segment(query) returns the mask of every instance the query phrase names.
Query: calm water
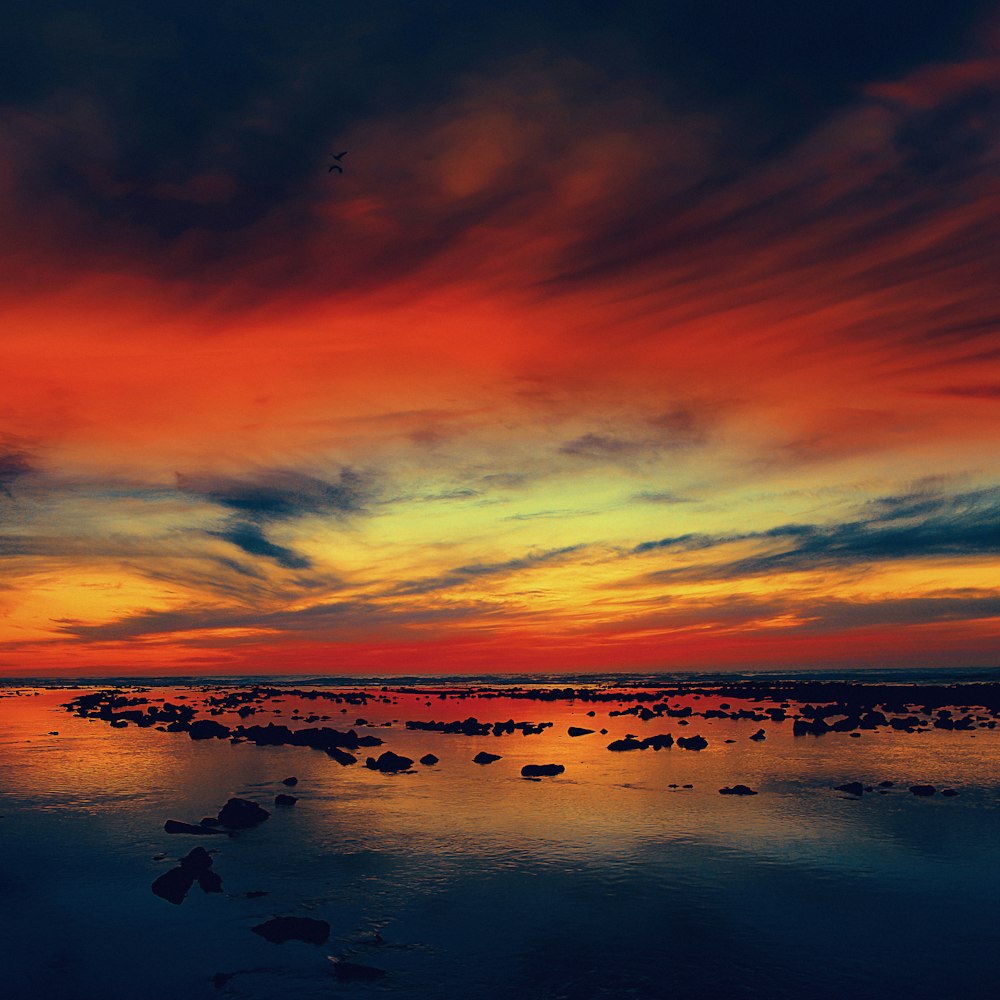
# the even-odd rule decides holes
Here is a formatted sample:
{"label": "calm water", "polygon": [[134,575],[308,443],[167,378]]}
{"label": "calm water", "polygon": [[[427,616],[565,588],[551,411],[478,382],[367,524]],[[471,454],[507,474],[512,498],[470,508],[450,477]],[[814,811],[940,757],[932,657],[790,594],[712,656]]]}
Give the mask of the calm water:
{"label": "calm water", "polygon": [[[803,997],[983,997],[995,990],[1000,906],[1000,731],[836,734],[794,738],[791,727],[745,721],[608,718],[612,705],[469,699],[445,702],[409,694],[359,707],[308,705],[344,730],[363,716],[388,748],[415,758],[432,750],[442,763],[414,774],[383,775],[306,748],[233,744],[77,718],[58,707],[77,692],[45,691],[0,698],[0,946],[5,997],[77,1000],[298,997],[518,998]],[[231,838],[169,836],[162,831],[167,817],[197,823],[234,795],[255,799],[273,812],[269,822]],[[180,907],[152,895],[150,883],[199,843],[212,850],[225,892],[209,896],[195,887]],[[459,719],[553,721],[541,736],[472,737],[404,730],[405,719]],[[249,930],[273,915],[322,917],[333,929],[326,945],[271,944]],[[626,733],[706,736],[708,749],[610,753],[605,745]],[[327,955],[387,970],[377,983],[340,983]],[[898,786],[854,801],[831,786],[854,779]],[[523,763],[564,763],[565,775],[535,783],[518,777]],[[913,782],[955,787],[959,797],[918,799],[905,790]],[[299,777],[293,809],[271,805],[287,775]],[[719,796],[718,788],[740,782],[759,790],[755,797]],[[271,705],[293,729],[294,699]],[[483,748],[503,757],[485,768],[471,762]],[[570,739],[568,725],[610,730]],[[219,988],[211,978],[219,972],[236,974]],[[766,741],[747,739],[764,724]]]}

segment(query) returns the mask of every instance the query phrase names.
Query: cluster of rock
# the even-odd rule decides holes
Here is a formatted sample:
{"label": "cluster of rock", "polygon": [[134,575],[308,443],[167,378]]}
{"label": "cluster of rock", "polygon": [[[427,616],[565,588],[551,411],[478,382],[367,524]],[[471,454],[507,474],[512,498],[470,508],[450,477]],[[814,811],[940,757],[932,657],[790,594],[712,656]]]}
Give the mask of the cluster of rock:
{"label": "cluster of rock", "polygon": [[459,734],[467,736],[496,736],[511,735],[519,731],[523,736],[539,734],[554,724],[550,722],[535,723],[527,722],[515,722],[512,718],[506,721],[490,723],[480,722],[474,716],[463,720],[447,722],[410,720],[405,723],[407,730],[440,732],[446,734]]}
{"label": "cluster of rock", "polygon": [[[889,780],[884,780],[875,785],[866,785],[859,781],[852,781],[834,787],[834,790],[860,797],[866,792],[870,793],[876,791],[881,792],[894,787],[895,783]],[[929,784],[915,784],[908,786],[908,791],[916,797],[928,797],[937,794],[937,788]],[[945,797],[954,797],[960,793],[954,788],[943,788],[940,794]]]}
{"label": "cluster of rock", "polygon": [[210,869],[214,861],[207,851],[199,846],[191,850],[184,858],[180,859],[178,865],[157,878],[152,885],[152,892],[159,897],[177,905],[182,902],[196,881],[205,893],[218,893],[222,891],[222,881],[220,876]]}

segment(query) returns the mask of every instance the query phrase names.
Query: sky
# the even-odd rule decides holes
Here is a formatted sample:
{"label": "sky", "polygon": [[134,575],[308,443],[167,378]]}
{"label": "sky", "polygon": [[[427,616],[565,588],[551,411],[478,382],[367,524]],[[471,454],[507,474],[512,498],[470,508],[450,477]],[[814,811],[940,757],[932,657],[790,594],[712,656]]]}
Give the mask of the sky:
{"label": "sky", "polygon": [[600,5],[550,1],[158,2],[11,2],[0,49],[0,674],[449,673],[1000,665],[1000,7],[995,3],[668,0]]}

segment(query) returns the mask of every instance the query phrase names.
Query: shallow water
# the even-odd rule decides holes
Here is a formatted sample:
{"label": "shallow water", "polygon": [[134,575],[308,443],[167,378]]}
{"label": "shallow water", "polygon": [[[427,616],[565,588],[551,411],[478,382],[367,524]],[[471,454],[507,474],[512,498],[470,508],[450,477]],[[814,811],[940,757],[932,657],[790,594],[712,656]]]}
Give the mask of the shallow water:
{"label": "shallow water", "polygon": [[[364,718],[385,747],[414,758],[433,750],[441,764],[394,776],[339,764],[311,748],[234,744],[80,718],[59,707],[78,691],[23,692],[0,700],[0,944],[7,997],[78,1000],[378,996],[435,1000],[454,997],[595,998],[985,996],[995,988],[1000,901],[1000,734],[997,730],[839,733],[795,738],[790,726],[747,721],[608,718],[615,704],[387,695],[360,708],[301,703],[304,712],[327,712],[338,729]],[[197,823],[234,795],[255,799],[273,812],[266,824],[231,837],[175,837],[162,832],[167,817]],[[225,892],[209,895],[195,887],[178,907],[151,894],[150,884],[196,844],[210,849]],[[553,721],[543,734],[475,737],[405,730],[405,719],[459,719]],[[270,944],[249,929],[282,913],[322,918],[332,925],[326,945]],[[626,733],[706,736],[708,749],[610,753],[605,745]],[[340,983],[327,955],[386,970],[376,983]],[[831,789],[846,780],[896,782],[896,787],[856,799]],[[523,763],[564,763],[566,774],[534,783],[518,777]],[[271,804],[285,776],[297,775],[296,806],[282,810]],[[917,798],[905,789],[913,782],[955,787],[960,796]],[[720,796],[718,788],[740,782],[759,790],[754,797]],[[608,734],[569,738],[568,725],[607,728]],[[270,704],[293,729],[294,698]],[[471,762],[483,748],[503,757],[485,768]],[[211,979],[217,972],[235,974],[219,989]],[[763,743],[747,739],[762,724],[768,733]]]}

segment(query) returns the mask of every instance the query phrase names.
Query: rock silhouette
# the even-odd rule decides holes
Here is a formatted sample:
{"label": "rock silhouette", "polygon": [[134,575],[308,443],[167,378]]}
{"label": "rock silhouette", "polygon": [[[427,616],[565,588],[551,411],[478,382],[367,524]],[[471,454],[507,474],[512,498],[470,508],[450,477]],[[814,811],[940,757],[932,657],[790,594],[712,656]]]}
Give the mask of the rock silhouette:
{"label": "rock silhouette", "polygon": [[293,940],[314,944],[322,944],[329,938],[330,926],[328,922],[311,918],[287,916],[273,918],[252,928],[253,932],[273,943],[282,943]]}
{"label": "rock silhouette", "polygon": [[486,765],[502,758],[500,755],[491,754],[482,750],[473,758],[473,762],[480,765]]}
{"label": "rock silhouette", "polygon": [[558,764],[528,764],[521,767],[521,775],[524,777],[533,777],[554,776],[563,773],[565,769],[564,765]]}
{"label": "rock silhouette", "polygon": [[218,813],[218,820],[226,827],[233,829],[248,829],[261,824],[269,818],[270,813],[255,802],[240,798],[230,798]]}
{"label": "rock silhouette", "polygon": [[756,791],[743,784],[737,784],[733,786],[727,786],[719,789],[719,793],[725,795],[729,795],[746,796],[759,794]]}
{"label": "rock silhouette", "polygon": [[369,757],[366,762],[366,766],[372,770],[377,770],[384,773],[396,773],[408,770],[413,766],[413,759],[396,754],[391,751],[384,751],[377,759]]}

